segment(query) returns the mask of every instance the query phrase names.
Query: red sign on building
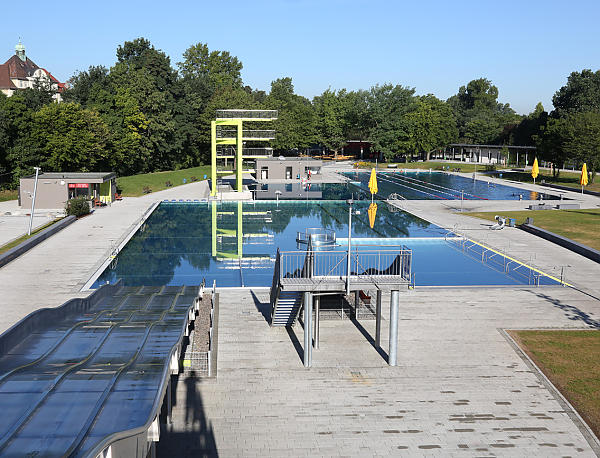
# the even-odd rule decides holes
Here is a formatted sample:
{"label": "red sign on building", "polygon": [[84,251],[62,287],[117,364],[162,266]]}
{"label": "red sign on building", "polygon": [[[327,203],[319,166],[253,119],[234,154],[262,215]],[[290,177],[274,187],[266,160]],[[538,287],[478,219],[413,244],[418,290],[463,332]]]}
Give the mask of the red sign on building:
{"label": "red sign on building", "polygon": [[71,188],[89,188],[89,184],[87,183],[69,183],[68,187]]}

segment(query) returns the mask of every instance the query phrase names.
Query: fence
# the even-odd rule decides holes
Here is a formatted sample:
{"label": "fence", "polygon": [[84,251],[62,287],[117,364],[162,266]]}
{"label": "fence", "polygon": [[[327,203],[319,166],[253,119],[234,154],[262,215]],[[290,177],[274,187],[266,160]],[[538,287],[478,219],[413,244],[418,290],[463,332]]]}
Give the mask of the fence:
{"label": "fence", "polygon": [[565,270],[562,266],[560,275],[554,276],[541,270],[541,269],[509,256],[500,249],[487,246],[482,243],[470,238],[462,237],[446,237],[446,243],[475,260],[479,261],[491,268],[506,275],[521,284],[533,286],[548,285],[560,285],[565,286]]}
{"label": "fence", "polygon": [[[348,275],[347,251],[299,251],[297,252],[281,252],[279,276],[286,278],[307,278],[331,276],[340,277]],[[410,281],[412,252],[405,248],[398,250],[384,250],[362,249],[357,246],[351,253],[350,266],[350,275],[371,276],[399,276]]]}

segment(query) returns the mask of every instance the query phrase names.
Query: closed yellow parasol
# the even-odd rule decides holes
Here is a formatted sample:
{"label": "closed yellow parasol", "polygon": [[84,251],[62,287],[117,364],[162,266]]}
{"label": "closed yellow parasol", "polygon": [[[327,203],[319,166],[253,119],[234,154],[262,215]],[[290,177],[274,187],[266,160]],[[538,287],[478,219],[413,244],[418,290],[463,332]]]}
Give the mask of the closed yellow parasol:
{"label": "closed yellow parasol", "polygon": [[370,191],[372,195],[372,202],[373,200],[373,196],[378,193],[378,188],[376,175],[376,171],[373,167],[372,171],[368,185]]}
{"label": "closed yellow parasol", "polygon": [[584,163],[582,169],[581,174],[580,183],[582,187],[582,195],[584,191],[583,192],[584,186],[586,186],[588,183],[588,174],[587,170],[586,163]]}
{"label": "closed yellow parasol", "polygon": [[371,203],[368,209],[368,214],[370,227],[373,229],[376,216],[377,208],[377,204],[375,203]]}
{"label": "closed yellow parasol", "polygon": [[538,160],[535,158],[531,172],[532,178],[533,176],[534,183],[535,185],[535,180],[539,174]]}

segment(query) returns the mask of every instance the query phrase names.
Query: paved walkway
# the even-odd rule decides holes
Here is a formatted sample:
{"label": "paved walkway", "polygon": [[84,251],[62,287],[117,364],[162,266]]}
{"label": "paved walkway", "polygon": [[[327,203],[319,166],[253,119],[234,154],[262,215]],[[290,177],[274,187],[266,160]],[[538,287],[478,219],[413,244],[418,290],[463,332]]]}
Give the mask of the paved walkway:
{"label": "paved walkway", "polygon": [[[532,260],[546,271],[567,266],[567,278],[577,288],[418,289],[402,294],[398,367],[388,367],[385,354],[373,349],[374,322],[322,321],[320,350],[313,352],[313,368],[307,371],[302,364],[302,329],[271,329],[268,324],[268,291],[223,290],[221,296],[218,378],[206,380],[178,379],[174,425],[163,430],[163,443],[172,447],[162,456],[216,456],[397,456],[403,453],[412,456],[595,456],[593,445],[579,427],[576,417],[516,352],[502,329],[529,328],[599,328],[600,311],[600,265],[517,229],[490,231],[486,223],[455,212],[454,203],[403,202],[407,209],[441,226],[459,229],[502,248],[509,254]],[[126,198],[75,223],[0,270],[0,333],[37,308],[57,306],[82,293],[76,292],[108,254],[111,242],[122,240],[139,219],[141,213],[159,199],[203,198],[207,182],[199,182],[136,198]],[[517,206],[526,207],[528,202],[489,202],[479,209],[504,211]],[[587,207],[598,206],[600,200],[586,196],[583,201]]]}

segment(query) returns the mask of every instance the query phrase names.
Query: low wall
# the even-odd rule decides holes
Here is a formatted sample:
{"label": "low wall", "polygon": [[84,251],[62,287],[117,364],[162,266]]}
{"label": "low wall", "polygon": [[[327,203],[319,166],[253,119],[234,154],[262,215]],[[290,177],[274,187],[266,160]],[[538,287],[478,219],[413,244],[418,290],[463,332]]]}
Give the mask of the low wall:
{"label": "low wall", "polygon": [[600,251],[594,249],[562,236],[529,224],[520,224],[521,229],[545,239],[559,245],[598,263],[600,263]]}
{"label": "low wall", "polygon": [[71,215],[54,224],[23,242],[17,246],[0,255],[0,268],[7,264],[18,257],[61,230],[76,221],[76,217]]}
{"label": "low wall", "polygon": [[70,314],[83,312],[88,310],[98,303],[103,298],[114,295],[123,287],[122,278],[114,284],[108,284],[104,285],[85,298],[78,298],[72,299],[60,306],[55,308],[43,308],[33,312],[14,325],[0,336],[0,357],[4,356],[13,348],[37,329],[44,325],[57,322],[65,318]]}

